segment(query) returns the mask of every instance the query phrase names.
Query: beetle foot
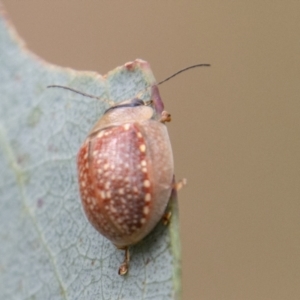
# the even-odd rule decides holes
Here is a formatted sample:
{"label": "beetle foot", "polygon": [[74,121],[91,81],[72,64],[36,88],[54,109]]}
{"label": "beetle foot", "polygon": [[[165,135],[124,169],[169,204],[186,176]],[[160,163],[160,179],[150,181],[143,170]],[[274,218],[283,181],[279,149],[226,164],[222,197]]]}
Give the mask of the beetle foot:
{"label": "beetle foot", "polygon": [[123,262],[119,268],[118,274],[122,276],[126,275],[128,271],[129,267],[129,264],[126,262],[124,262],[124,264]]}
{"label": "beetle foot", "polygon": [[177,191],[181,190],[187,183],[187,179],[185,178],[182,179],[178,181],[178,182],[174,184],[173,188]]}
{"label": "beetle foot", "polygon": [[118,273],[119,275],[123,276],[127,274],[129,269],[129,264],[130,258],[129,247],[127,247],[123,250],[125,250],[125,255],[124,262],[120,265]]}
{"label": "beetle foot", "polygon": [[171,120],[171,113],[170,115],[167,111],[163,111],[161,115],[161,117],[159,121],[162,123],[170,122]]}

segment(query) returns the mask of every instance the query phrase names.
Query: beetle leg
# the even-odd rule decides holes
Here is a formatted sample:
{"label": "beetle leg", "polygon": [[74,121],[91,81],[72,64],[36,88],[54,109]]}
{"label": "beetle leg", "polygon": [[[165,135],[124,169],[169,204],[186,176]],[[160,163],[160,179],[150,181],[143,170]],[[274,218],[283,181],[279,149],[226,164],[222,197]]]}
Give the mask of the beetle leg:
{"label": "beetle leg", "polygon": [[167,111],[163,111],[161,115],[161,117],[159,121],[162,123],[170,122],[171,120],[171,113],[170,115]]}
{"label": "beetle leg", "polygon": [[128,246],[124,248],[125,252],[125,256],[124,261],[119,268],[118,274],[122,276],[127,274],[129,267],[130,255],[129,251],[129,247]]}
{"label": "beetle leg", "polygon": [[168,225],[169,225],[171,218],[172,214],[171,211],[166,211],[168,212],[165,212],[162,218],[163,225],[167,226]]}
{"label": "beetle leg", "polygon": [[[177,191],[176,192],[183,188],[187,183],[187,180],[184,178],[175,183],[174,181],[173,186],[173,190]],[[169,210],[165,212],[162,218],[163,225],[167,226],[170,222],[172,214],[170,210]]]}
{"label": "beetle leg", "polygon": [[178,181],[179,182],[174,183],[173,188],[177,191],[181,190],[187,183],[187,179],[185,178],[182,179]]}

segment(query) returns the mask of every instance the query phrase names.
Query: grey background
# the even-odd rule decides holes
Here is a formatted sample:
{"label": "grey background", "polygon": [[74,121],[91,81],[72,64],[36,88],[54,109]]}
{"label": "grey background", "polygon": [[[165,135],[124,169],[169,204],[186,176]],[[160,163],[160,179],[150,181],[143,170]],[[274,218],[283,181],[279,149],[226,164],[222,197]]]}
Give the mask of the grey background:
{"label": "grey background", "polygon": [[180,212],[183,259],[183,299],[300,299],[300,229],[299,172],[300,58],[300,2],[296,1],[118,1],[74,0],[70,1],[2,0],[11,19],[30,50],[51,63],[80,70],[91,70],[104,74],[117,66],[140,57],[149,62],[158,81],[181,68],[196,63],[211,63],[212,67],[190,71],[161,86],[160,90],[167,109],[172,115],[173,121],[168,125],[174,150],[177,178],[188,177],[188,186],[180,192]]}

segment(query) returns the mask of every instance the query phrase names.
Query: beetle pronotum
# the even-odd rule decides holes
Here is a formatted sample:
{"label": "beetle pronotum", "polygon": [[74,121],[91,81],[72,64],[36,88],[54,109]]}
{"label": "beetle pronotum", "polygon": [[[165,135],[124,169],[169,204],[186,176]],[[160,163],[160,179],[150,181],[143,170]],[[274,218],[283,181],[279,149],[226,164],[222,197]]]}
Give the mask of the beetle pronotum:
{"label": "beetle pronotum", "polygon": [[[202,66],[209,66],[209,64],[198,64],[183,69],[151,87],[153,99],[146,101],[136,98],[127,100],[109,107],[92,129],[79,150],[77,160],[79,185],[82,203],[87,217],[94,228],[111,241],[117,248],[125,250],[125,258],[119,269],[119,274],[124,276],[128,271],[130,258],[129,253],[129,247],[141,241],[154,227],[163,218],[167,223],[171,213],[165,211],[171,195],[172,189],[179,189],[184,182],[174,183],[174,175],[173,154],[167,130],[165,123],[171,120],[170,114],[163,110],[163,104],[159,96],[157,86],[186,70]],[[50,87],[57,87],[69,90],[91,98],[101,99],[95,96],[78,91],[71,88],[58,85],[51,85]]]}

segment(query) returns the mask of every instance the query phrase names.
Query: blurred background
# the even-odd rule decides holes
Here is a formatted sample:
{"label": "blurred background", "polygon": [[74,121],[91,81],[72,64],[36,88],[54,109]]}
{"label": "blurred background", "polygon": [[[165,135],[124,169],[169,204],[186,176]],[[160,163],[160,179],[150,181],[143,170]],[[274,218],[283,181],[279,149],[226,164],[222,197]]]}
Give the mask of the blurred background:
{"label": "blurred background", "polygon": [[128,61],[140,58],[149,61],[157,80],[161,80],[180,69],[195,63],[211,63],[213,67],[195,69],[181,75],[162,85],[160,89],[166,108],[172,115],[172,122],[168,124],[175,157],[176,178],[188,178],[188,185],[180,193],[180,213],[183,269],[183,300],[214,299],[246,299],[265,300],[300,299],[300,83],[300,1],[169,1],[79,1],[1,0],[20,36],[25,40],[29,49],[50,63],[75,69],[96,71],[103,74]]}

